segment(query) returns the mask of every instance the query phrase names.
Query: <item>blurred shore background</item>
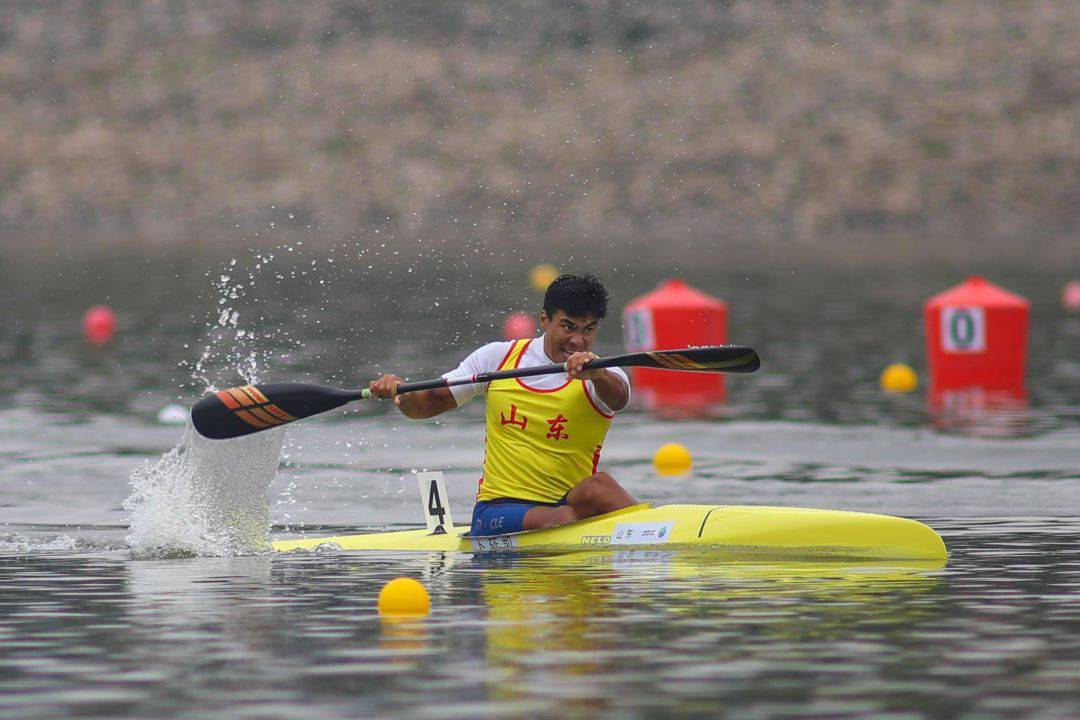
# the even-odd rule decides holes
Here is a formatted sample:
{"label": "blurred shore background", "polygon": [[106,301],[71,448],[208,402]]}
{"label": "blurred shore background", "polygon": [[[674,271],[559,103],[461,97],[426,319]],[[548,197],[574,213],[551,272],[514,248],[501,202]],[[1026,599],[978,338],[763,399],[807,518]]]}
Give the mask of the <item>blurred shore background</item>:
{"label": "blurred shore background", "polygon": [[462,263],[509,269],[542,259],[590,258],[593,266],[788,267],[819,266],[908,268],[955,263],[958,275],[986,264],[1052,270],[1077,261],[1080,184],[1080,5],[1073,0],[955,0],[951,2],[591,2],[507,0],[450,3],[329,0],[210,3],[69,1],[7,3],[0,29],[0,265],[17,281],[24,269],[59,263],[209,256],[303,241],[308,247],[344,243],[378,248],[382,264]]}

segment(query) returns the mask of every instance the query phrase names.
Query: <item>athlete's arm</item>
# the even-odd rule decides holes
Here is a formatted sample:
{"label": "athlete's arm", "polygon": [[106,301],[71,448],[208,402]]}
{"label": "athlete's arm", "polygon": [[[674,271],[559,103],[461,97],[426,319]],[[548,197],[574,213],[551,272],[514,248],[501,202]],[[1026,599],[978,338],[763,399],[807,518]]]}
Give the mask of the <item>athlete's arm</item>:
{"label": "athlete's arm", "polygon": [[617,412],[625,408],[629,400],[629,388],[624,379],[616,373],[606,369],[588,370],[582,370],[582,366],[589,361],[598,357],[593,353],[585,351],[572,354],[567,361],[567,372],[570,378],[574,379],[591,380],[599,398],[610,409]]}
{"label": "athlete's arm", "polygon": [[599,397],[607,407],[616,412],[623,410],[629,402],[629,389],[624,380],[617,374],[606,369],[598,371],[601,375],[597,378],[593,378],[594,387]]}
{"label": "athlete's arm", "polygon": [[434,417],[457,407],[456,401],[448,388],[439,388],[396,395],[394,394],[396,387],[404,382],[402,378],[393,374],[387,374],[369,383],[369,388],[376,397],[386,399],[393,398],[396,406],[407,417],[411,419],[425,419]]}
{"label": "athlete's arm", "polygon": [[630,401],[630,389],[626,387],[626,382],[615,373],[608,370],[595,370],[600,373],[599,377],[593,378],[593,387],[600,399],[604,400],[604,404],[617,412],[625,407]]}
{"label": "athlete's arm", "polygon": [[[395,387],[405,381],[397,375],[387,374],[368,385],[376,397],[387,399],[393,398],[400,411],[411,419],[425,419],[434,417],[463,405],[476,396],[486,392],[486,384],[471,384],[459,385],[452,388],[441,388],[398,395],[394,395]],[[496,369],[513,343],[498,342],[488,344],[470,354],[456,369],[443,375],[447,379],[469,378],[475,375]]]}
{"label": "athlete's arm", "polygon": [[[466,357],[458,367],[453,370],[442,375],[446,380],[458,380],[467,379],[480,374],[497,370],[513,346],[513,342],[494,342],[483,346]],[[457,406],[462,406],[479,396],[486,395],[488,383],[469,383],[461,385],[456,385],[449,389]]]}

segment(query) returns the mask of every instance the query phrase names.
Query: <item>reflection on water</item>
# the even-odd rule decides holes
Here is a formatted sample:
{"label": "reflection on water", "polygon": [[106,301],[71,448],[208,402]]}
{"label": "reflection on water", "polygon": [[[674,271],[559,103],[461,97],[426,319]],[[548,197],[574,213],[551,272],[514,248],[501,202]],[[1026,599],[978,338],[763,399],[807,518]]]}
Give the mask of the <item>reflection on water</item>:
{"label": "reflection on water", "polygon": [[941,431],[981,437],[1015,438],[1033,434],[1037,426],[1036,417],[1030,410],[1026,392],[1022,387],[1009,390],[973,387],[955,389],[933,389],[927,401],[933,427]]}
{"label": "reflection on water", "polygon": [[[948,565],[719,562],[705,554],[658,552],[599,552],[567,556],[471,559],[437,555],[382,556],[374,553],[139,561],[120,556],[41,556],[0,561],[0,715],[43,718],[97,715],[120,717],[340,717],[344,716],[481,717],[715,716],[730,707],[741,717],[858,717],[887,714],[921,717],[1069,717],[1080,698],[1080,527],[1074,519],[964,522],[937,520],[954,552]],[[433,612],[428,618],[391,622],[379,618],[374,603],[382,583],[402,574],[422,578],[433,596]]]}
{"label": "reflection on water", "polygon": [[[748,628],[757,642],[782,644],[845,640],[853,623],[876,621],[899,625],[927,618],[936,612],[932,606],[920,605],[913,600],[934,590],[945,562],[860,565],[840,563],[730,563],[706,553],[686,554],[662,551],[589,552],[540,558],[514,558],[474,560],[485,568],[482,585],[488,612],[487,663],[505,670],[490,683],[493,699],[517,702],[550,698],[550,689],[578,680],[586,692],[560,692],[561,711],[588,717],[626,707],[613,698],[598,698],[592,687],[599,678],[603,683],[638,682],[643,675],[666,677],[668,687],[716,689],[725,680],[738,680],[756,666],[747,663],[741,641]],[[675,641],[678,651],[645,653],[627,650],[627,634],[648,646],[649,638],[671,637],[663,626],[681,627],[687,635]]]}

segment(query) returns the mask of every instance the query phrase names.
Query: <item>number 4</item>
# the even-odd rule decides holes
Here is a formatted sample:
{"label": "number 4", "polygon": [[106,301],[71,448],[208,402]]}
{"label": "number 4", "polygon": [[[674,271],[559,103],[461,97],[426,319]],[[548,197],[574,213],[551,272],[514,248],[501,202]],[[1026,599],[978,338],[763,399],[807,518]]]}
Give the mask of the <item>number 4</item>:
{"label": "number 4", "polygon": [[439,491],[438,482],[434,480],[429,483],[428,498],[428,515],[438,517],[438,525],[444,525],[445,508],[443,506]]}
{"label": "number 4", "polygon": [[448,496],[445,486],[443,472],[426,472],[418,474],[418,482],[423,505],[426,524],[429,533],[439,532],[453,527],[453,522],[447,500]]}

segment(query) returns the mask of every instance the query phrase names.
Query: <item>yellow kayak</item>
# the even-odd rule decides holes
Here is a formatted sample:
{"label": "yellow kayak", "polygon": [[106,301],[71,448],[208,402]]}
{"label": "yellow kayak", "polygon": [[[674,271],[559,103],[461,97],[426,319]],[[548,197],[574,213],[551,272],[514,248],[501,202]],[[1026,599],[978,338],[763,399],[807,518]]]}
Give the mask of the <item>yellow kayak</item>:
{"label": "yellow kayak", "polygon": [[913,520],[877,514],[799,508],[721,505],[667,505],[653,508],[650,504],[639,504],[619,511],[553,528],[487,537],[469,537],[468,526],[459,526],[432,535],[427,529],[274,541],[275,551],[312,550],[327,544],[346,550],[489,553],[544,552],[570,552],[601,549],[639,549],[654,548],[716,550],[743,556],[762,556],[788,558],[859,558],[889,560],[943,560],[948,556],[944,542],[932,528]]}

